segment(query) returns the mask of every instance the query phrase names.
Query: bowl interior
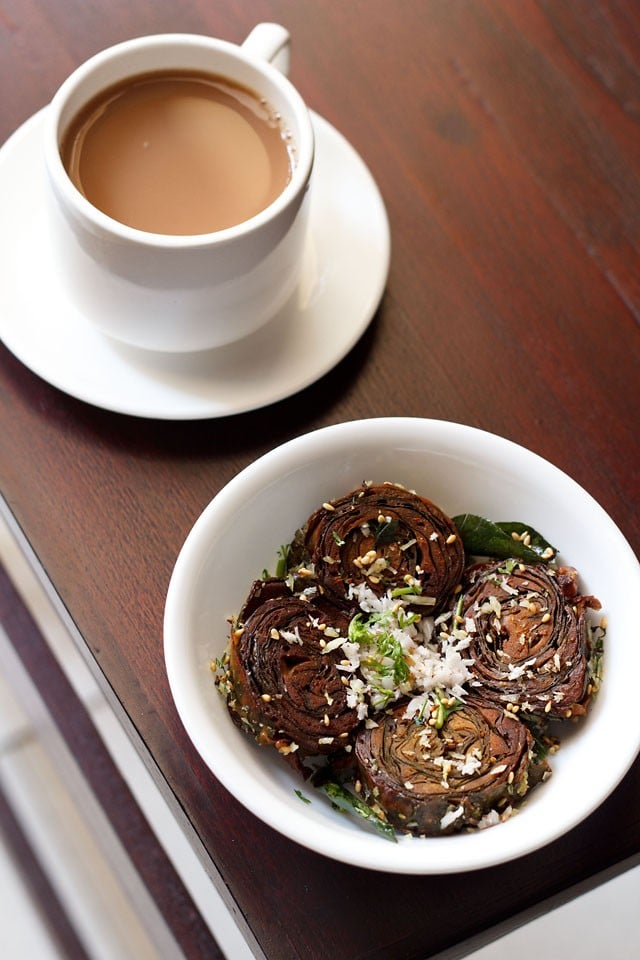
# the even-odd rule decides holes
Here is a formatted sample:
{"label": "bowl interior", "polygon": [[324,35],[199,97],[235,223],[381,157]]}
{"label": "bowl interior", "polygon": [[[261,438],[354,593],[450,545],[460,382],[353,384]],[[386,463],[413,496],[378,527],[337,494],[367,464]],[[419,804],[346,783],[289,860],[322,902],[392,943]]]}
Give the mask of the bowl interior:
{"label": "bowl interior", "polygon": [[[640,746],[640,715],[635,709],[635,678],[627,667],[637,637],[629,597],[640,593],[640,567],[629,546],[610,518],[582,488],[552,465],[518,445],[476,429],[440,421],[394,418],[344,423],[305,435],[271,452],[238,474],[212,501],[195,524],[178,558],[168,593],[165,617],[165,657],[172,693],[185,728],[209,768],[236,798],[271,826],[304,845],[343,861],[380,870],[408,873],[440,873],[479,868],[508,860],[546,844],[582,820],[603,800],[625,774]],[[507,822],[487,830],[439,838],[400,837],[394,845],[332,808],[328,800],[293,774],[274,751],[259,748],[235,728],[213,683],[210,661],[224,652],[228,630],[227,618],[237,612],[253,580],[265,569],[274,570],[278,546],[287,542],[317,506],[358,486],[363,480],[399,482],[432,500],[450,515],[471,511],[494,520],[520,520],[532,525],[560,550],[561,560],[578,568],[582,591],[598,596],[608,621],[603,687],[584,722],[571,726],[552,762],[553,777],[530,794],[520,812]],[[624,731],[624,737],[610,735],[612,730]],[[296,789],[312,802],[302,803]]]}

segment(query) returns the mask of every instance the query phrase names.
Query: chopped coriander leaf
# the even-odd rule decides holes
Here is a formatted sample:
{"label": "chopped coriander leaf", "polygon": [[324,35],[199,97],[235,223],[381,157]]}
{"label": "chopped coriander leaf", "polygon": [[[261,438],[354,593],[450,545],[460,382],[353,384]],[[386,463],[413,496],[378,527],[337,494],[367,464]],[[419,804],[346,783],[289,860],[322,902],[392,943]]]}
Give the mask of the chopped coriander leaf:
{"label": "chopped coriander leaf", "polygon": [[302,793],[299,789],[295,789],[295,794],[300,800],[306,804],[311,804],[312,801]]}
{"label": "chopped coriander leaf", "polygon": [[393,842],[397,842],[394,828],[380,817],[370,806],[339,784],[331,781],[324,783],[321,787],[330,799],[334,807],[346,813],[354,814],[372,825],[385,838]]}
{"label": "chopped coriander leaf", "polygon": [[422,586],[418,583],[413,584],[415,585],[395,588],[391,592],[391,597],[394,598],[405,596],[422,595]]}
{"label": "chopped coriander leaf", "polygon": [[438,706],[434,725],[435,729],[441,729],[450,715],[462,708],[464,704],[461,700],[457,699],[452,703],[444,696],[442,691],[439,689],[435,691],[438,699]]}
{"label": "chopped coriander leaf", "polygon": [[384,544],[393,542],[394,539],[396,539],[399,526],[399,523],[397,519],[392,519],[379,524],[375,532],[374,541],[376,547]]}
{"label": "chopped coriander leaf", "polygon": [[556,742],[553,738],[547,735],[545,724],[536,717],[526,711],[521,710],[519,714],[520,719],[529,729],[533,738],[533,746],[532,750],[533,756],[536,762],[543,762]]}
{"label": "chopped coriander leaf", "polygon": [[282,578],[286,575],[288,559],[290,549],[290,545],[282,545],[278,551],[278,559],[276,567],[276,577]]}
{"label": "chopped coriander leaf", "polygon": [[383,657],[389,657],[393,662],[393,676],[396,684],[401,683],[409,678],[410,674],[409,668],[406,662],[403,649],[399,640],[389,633],[381,634],[377,639],[377,646],[380,653]]}
{"label": "chopped coriander leaf", "polygon": [[401,642],[385,625],[389,618],[389,613],[374,613],[369,616],[367,621],[363,621],[362,614],[357,614],[350,622],[348,634],[349,640],[364,649],[365,653],[361,660],[361,665],[372,672],[373,676],[370,681],[377,677],[393,677],[393,681],[396,686],[408,680],[410,676],[410,671]]}
{"label": "chopped coriander leaf", "polygon": [[400,609],[397,615],[399,628],[403,630],[419,621],[421,619],[419,614],[415,613],[411,613],[407,614],[404,609]]}
{"label": "chopped coriander leaf", "polygon": [[601,625],[596,625],[591,628],[591,655],[589,659],[589,676],[594,689],[597,693],[602,681],[604,649],[604,642],[606,634],[606,629]]}

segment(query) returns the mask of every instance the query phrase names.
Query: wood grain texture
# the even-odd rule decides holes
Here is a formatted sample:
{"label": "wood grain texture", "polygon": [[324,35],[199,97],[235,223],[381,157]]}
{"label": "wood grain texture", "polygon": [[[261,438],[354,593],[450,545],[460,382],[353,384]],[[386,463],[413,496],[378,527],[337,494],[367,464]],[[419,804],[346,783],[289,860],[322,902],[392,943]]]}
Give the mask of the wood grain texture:
{"label": "wood grain texture", "polygon": [[69,70],[98,49],[129,36],[160,31],[204,31],[239,42],[258,20],[276,20],[289,27],[294,41],[291,77],[312,108],[345,133],[369,165],[385,197],[392,230],[392,263],[387,289],[372,325],[352,353],[319,383],[263,411],[196,423],[160,423],[98,411],[41,382],[5,350],[0,351],[0,483],[6,498],[101,670],[157,764],[157,776],[178,801],[269,960],[299,957],[424,958],[485,930],[640,850],[640,764],[599,812],[552,847],[506,867],[438,881],[439,898],[433,899],[433,881],[365,873],[304,851],[266,828],[236,804],[205,769],[187,740],[171,703],[162,660],[162,615],[166,587],[180,546],[203,506],[238,470],[275,445],[318,426],[366,416],[415,415],[469,423],[521,442],[569,473],[598,500],[640,552],[640,517],[637,511],[640,354],[640,7],[617,0],[406,0],[392,7],[384,0],[256,0],[226,4],[175,0],[136,5],[115,0],[105,7],[71,0],[0,0],[0,140],[43,105]]}

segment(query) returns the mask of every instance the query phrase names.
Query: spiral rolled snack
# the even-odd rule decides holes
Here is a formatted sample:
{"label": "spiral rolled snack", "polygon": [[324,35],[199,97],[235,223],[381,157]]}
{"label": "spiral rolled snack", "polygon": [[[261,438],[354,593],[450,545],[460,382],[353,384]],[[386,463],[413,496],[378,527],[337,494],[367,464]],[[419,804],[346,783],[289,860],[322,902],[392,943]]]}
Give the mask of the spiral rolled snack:
{"label": "spiral rolled snack", "polygon": [[305,546],[314,566],[316,577],[326,592],[341,603],[350,596],[349,585],[367,585],[378,597],[393,589],[414,590],[421,605],[430,613],[436,613],[445,607],[462,574],[464,565],[464,549],[453,522],[432,502],[397,484],[365,485],[321,507],[309,519],[304,532]]}
{"label": "spiral rolled snack", "polygon": [[336,808],[355,815],[390,840],[399,831],[417,836],[439,836],[493,825],[507,819],[532,788],[552,772],[544,757],[559,747],[561,722],[583,715],[600,686],[606,621],[591,625],[588,610],[601,608],[598,599],[580,594],[576,570],[555,565],[557,552],[539,532],[521,522],[494,522],[469,513],[450,519],[432,502],[398,484],[367,484],[321,506],[299,527],[292,541],[279,548],[275,575],[254,582],[233,626],[226,655],[211,663],[234,723],[260,744],[274,747],[296,771],[325,793]]}
{"label": "spiral rolled snack", "polygon": [[382,810],[388,822],[398,829],[420,836],[437,836],[456,832],[464,828],[490,825],[509,815],[512,803],[519,802],[531,785],[545,775],[547,769],[532,762],[533,739],[526,726],[499,706],[470,697],[446,716],[441,728],[407,717],[405,709],[401,704],[384,714],[377,727],[360,731],[356,739],[355,754],[364,795]]}
{"label": "spiral rolled snack", "polygon": [[587,608],[600,608],[596,598],[578,595],[576,571],[571,568],[559,568],[502,561],[477,565],[467,570],[460,614],[471,642],[468,650],[472,660],[473,686],[483,697],[543,719],[563,719],[584,714],[590,697],[590,673],[591,635],[587,619]]}
{"label": "spiral rolled snack", "polygon": [[342,612],[322,604],[313,604],[294,596],[283,582],[272,580],[255,584],[232,631],[225,682],[228,708],[235,722],[261,744],[273,746],[283,755],[298,762],[306,756],[333,753],[344,747],[350,734],[360,722],[356,711],[348,706],[345,686],[338,669],[339,649],[332,649],[332,640],[346,634],[348,620]]}

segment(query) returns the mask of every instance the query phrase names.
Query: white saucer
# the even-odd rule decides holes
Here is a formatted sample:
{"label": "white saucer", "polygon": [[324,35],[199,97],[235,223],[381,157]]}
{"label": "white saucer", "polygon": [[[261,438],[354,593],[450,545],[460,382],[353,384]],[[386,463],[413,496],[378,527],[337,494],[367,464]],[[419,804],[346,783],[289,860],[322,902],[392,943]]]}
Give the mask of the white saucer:
{"label": "white saucer", "polygon": [[351,350],[370,322],[381,299],[389,270],[390,236],[385,206],[370,172],[350,144],[324,119],[312,114],[316,138],[316,162],[310,214],[310,230],[302,281],[286,307],[265,327],[240,342],[214,350],[187,355],[153,353],[126,347],[102,335],[69,301],[65,290],[53,270],[46,241],[44,173],[40,144],[44,110],[25,122],[0,149],[0,339],[19,360],[49,383],[72,396],[108,410],[151,418],[182,420],[221,417],[262,407],[294,394],[324,375]]}

